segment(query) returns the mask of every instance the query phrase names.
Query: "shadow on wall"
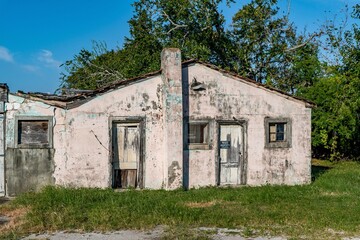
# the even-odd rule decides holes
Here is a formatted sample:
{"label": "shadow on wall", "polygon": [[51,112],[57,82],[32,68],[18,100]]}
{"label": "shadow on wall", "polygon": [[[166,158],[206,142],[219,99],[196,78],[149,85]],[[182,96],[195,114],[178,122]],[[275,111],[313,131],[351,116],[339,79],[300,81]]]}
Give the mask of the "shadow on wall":
{"label": "shadow on wall", "polygon": [[184,68],[182,71],[182,83],[183,99],[182,97],[183,103],[182,101],[183,107],[183,149],[186,151],[183,151],[183,186],[185,189],[189,189],[189,163],[188,138],[188,134],[189,134],[187,125],[188,125],[190,119],[189,118],[189,82],[188,84],[189,77],[188,68]]}

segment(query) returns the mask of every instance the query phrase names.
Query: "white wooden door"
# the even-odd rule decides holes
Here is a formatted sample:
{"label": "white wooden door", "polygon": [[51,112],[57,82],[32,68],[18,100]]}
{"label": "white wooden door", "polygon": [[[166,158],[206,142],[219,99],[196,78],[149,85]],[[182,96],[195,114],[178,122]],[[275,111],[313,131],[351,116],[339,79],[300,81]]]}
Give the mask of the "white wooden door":
{"label": "white wooden door", "polygon": [[220,161],[219,167],[220,173],[220,185],[235,185],[241,183],[241,164],[243,157],[243,127],[239,125],[220,125],[219,153]]}
{"label": "white wooden door", "polygon": [[122,187],[120,188],[137,187],[138,182],[140,153],[140,129],[139,124],[119,123],[115,123],[113,126],[113,149],[114,153],[113,164],[113,184],[115,188]]}

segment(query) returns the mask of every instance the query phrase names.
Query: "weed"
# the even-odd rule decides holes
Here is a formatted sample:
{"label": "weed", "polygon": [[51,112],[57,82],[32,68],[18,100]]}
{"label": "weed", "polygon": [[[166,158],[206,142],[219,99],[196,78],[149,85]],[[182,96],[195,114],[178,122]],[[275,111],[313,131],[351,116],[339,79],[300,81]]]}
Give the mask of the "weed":
{"label": "weed", "polygon": [[169,229],[165,232],[164,239],[176,238],[181,239],[206,239],[209,234],[195,229],[200,227],[238,229],[243,229],[242,234],[248,236],[264,235],[281,236],[287,236],[291,238],[335,238],[340,236],[351,236],[360,234],[360,206],[357,199],[360,194],[360,164],[353,162],[341,162],[333,165],[329,169],[318,176],[313,184],[302,186],[272,186],[229,188],[205,188],[187,191],[181,190],[170,191],[158,190],[129,191],[115,192],[110,189],[98,189],[47,187],[38,193],[30,193],[22,195],[9,203],[2,205],[0,209],[4,216],[14,210],[18,210],[27,216],[15,221],[15,226],[2,234],[10,234],[8,238],[20,233],[65,230],[98,231],[111,231],[123,229],[151,229],[160,225],[166,225]]}

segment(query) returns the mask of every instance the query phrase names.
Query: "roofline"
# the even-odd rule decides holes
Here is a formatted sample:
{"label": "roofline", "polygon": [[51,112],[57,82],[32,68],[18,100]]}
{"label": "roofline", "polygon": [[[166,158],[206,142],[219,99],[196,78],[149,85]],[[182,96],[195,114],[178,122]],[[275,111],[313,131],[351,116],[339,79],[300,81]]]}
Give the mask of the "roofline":
{"label": "roofline", "polygon": [[249,78],[245,77],[242,76],[238,74],[221,68],[212,64],[207,63],[199,60],[190,60],[183,62],[183,68],[184,66],[185,65],[190,65],[196,63],[203,65],[219,72],[223,73],[224,75],[228,75],[235,78],[240,79],[251,84],[257,85],[259,87],[267,90],[274,91],[281,94],[281,95],[285,95],[283,96],[288,99],[289,97],[296,100],[306,103],[306,107],[312,108],[316,106],[316,104],[304,98],[292,95],[288,93],[278,89],[261,83]]}
{"label": "roofline", "polygon": [[[74,108],[83,104],[84,103],[89,101],[95,97],[99,94],[105,93],[113,90],[119,87],[126,86],[137,82],[141,80],[145,80],[151,77],[162,74],[162,69],[156,71],[141,75],[131,78],[124,80],[120,80],[107,84],[104,86],[94,90],[83,93],[80,93],[73,96],[62,96],[36,92],[31,92],[27,93],[20,91],[14,94],[14,95],[29,99],[31,100],[40,101],[50,105],[66,109]],[[189,65],[198,63],[214,70],[246,82],[257,86],[264,89],[276,92],[282,95],[286,98],[291,98],[298,101],[304,102],[306,107],[312,108],[316,106],[316,104],[310,101],[300,97],[294,96],[290,94],[275,88],[258,82],[249,78],[241,76],[236,73],[226,70],[211,64],[194,59],[190,59],[182,62],[182,68],[189,66]]]}
{"label": "roofline", "polygon": [[65,96],[36,92],[32,92],[26,93],[22,91],[18,91],[17,93],[12,93],[13,95],[21,97],[28,99],[45,103],[49,105],[58,107],[66,109],[71,109],[81,105],[84,103],[89,101],[98,95],[104,93],[108,92],[122,86],[126,86],[137,82],[142,81],[160,74],[163,71],[159,70],[149,73],[145,74],[135,77],[124,80],[120,80],[116,81],[94,90],[88,92],[82,93],[77,94],[73,96]]}

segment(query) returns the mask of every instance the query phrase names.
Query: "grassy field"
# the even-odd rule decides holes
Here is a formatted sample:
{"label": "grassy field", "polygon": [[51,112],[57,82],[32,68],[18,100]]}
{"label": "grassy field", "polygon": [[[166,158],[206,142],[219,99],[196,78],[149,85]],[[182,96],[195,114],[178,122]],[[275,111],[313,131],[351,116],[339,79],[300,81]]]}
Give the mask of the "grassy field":
{"label": "grassy field", "polygon": [[[19,216],[7,229],[0,229],[3,238],[15,238],[23,233],[63,230],[102,231],[126,229],[149,229],[159,225],[165,225],[169,227],[170,238],[177,236],[189,237],[181,233],[197,227],[212,227],[242,229],[244,234],[251,236],[262,235],[281,236],[292,238],[323,239],[360,236],[360,164],[353,162],[345,162],[334,165],[323,166],[314,163],[314,176],[315,180],[312,184],[304,186],[274,186],[227,188],[208,188],[186,191],[181,190],[173,191],[142,191],[132,190],[124,192],[115,192],[111,190],[87,189],[72,189],[48,187],[41,192],[22,195],[9,203],[0,207],[0,214]],[[197,238],[195,233],[191,238]]]}

